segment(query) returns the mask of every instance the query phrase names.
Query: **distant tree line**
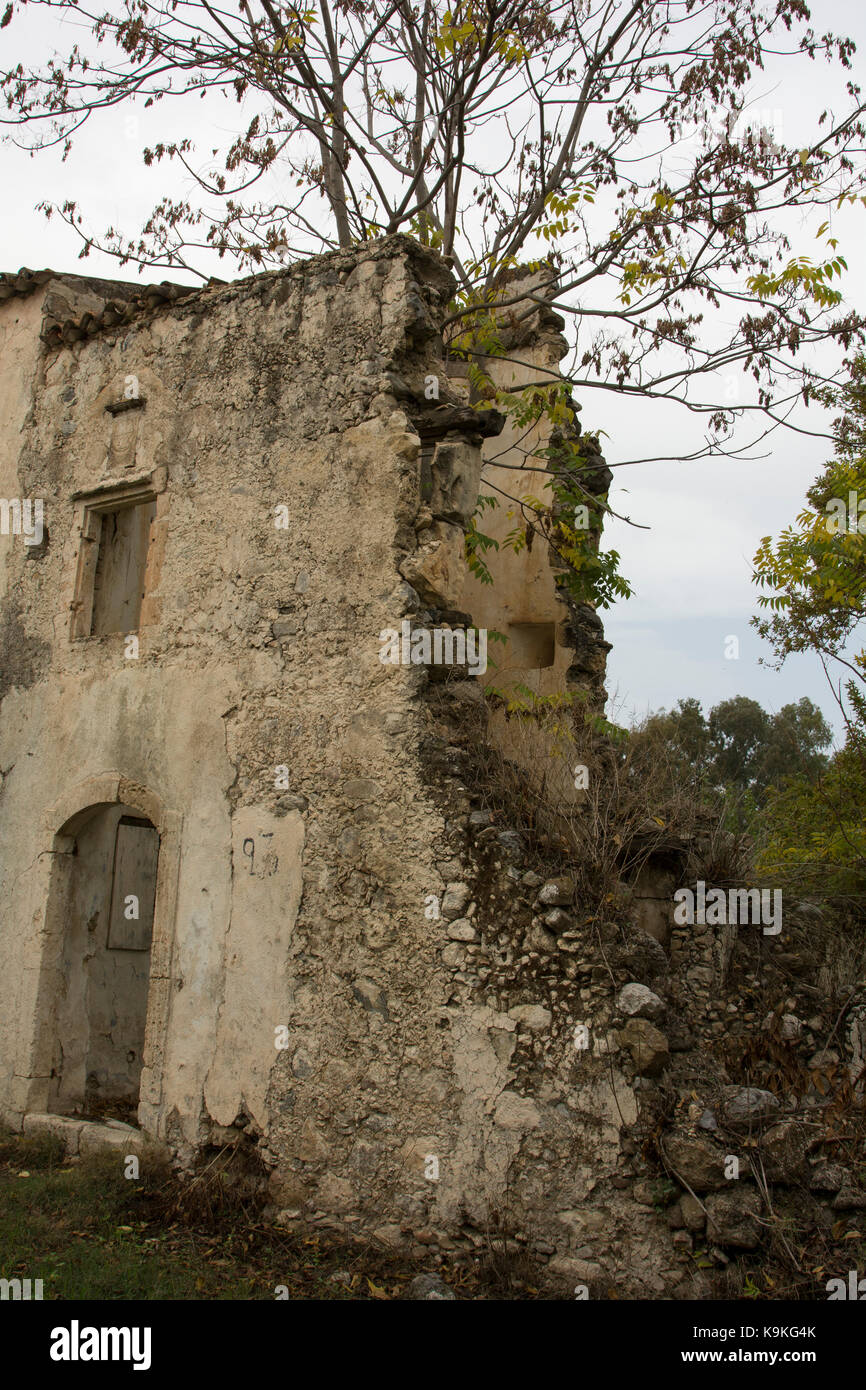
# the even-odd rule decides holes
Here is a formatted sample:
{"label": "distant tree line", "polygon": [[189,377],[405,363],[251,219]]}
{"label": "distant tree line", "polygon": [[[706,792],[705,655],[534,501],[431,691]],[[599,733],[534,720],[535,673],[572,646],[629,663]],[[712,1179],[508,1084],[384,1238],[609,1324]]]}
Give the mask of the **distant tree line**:
{"label": "distant tree line", "polygon": [[705,716],[700,702],[694,698],[680,699],[674,709],[651,714],[632,735],[633,745],[648,756],[662,753],[676,771],[711,794],[731,791],[749,799],[754,806],[763,802],[770,788],[779,788],[792,778],[816,782],[828,765],[832,732],[819,708],[807,696],[784,706],[776,714],[770,714],[756,701],[742,695],[718,703]]}

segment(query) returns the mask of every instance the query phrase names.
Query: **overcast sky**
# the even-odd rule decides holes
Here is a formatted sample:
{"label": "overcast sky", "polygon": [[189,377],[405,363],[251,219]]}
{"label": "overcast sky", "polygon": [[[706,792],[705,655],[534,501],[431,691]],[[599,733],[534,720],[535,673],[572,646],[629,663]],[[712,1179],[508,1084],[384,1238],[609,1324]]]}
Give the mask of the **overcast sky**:
{"label": "overcast sky", "polygon": [[[672,405],[640,403],[600,391],[582,405],[584,424],[608,432],[603,447],[617,477],[610,502],[649,530],[614,522],[606,531],[605,545],[616,548],[636,595],[603,614],[612,650],[609,660],[610,712],[624,722],[687,696],[697,696],[706,708],[731,695],[746,694],[773,711],[805,694],[816,700],[837,730],[840,724],[819,665],[808,657],[791,658],[780,673],[758,662],[771,655],[749,624],[756,607],[750,564],[760,539],[794,520],[810,483],[831,451],[825,441],[779,430],[759,451],[766,456],[748,462],[717,458],[688,463],[667,461],[622,467],[624,460],[686,451],[702,440],[700,422]],[[177,108],[147,116],[114,112],[86,132],[64,164],[55,151],[32,156],[7,144],[0,146],[4,194],[0,209],[0,269],[46,268],[135,280],[136,271],[97,254],[78,260],[80,244],[67,227],[35,210],[39,200],[75,198],[97,230],[113,224],[133,234],[167,187],[165,166],[144,169],[138,154],[144,144],[176,135]],[[752,97],[786,142],[815,127],[815,117],[826,106],[843,109],[841,70],[820,64],[768,66]],[[861,0],[822,0],[812,7],[817,30],[833,29],[855,37],[854,80],[866,85],[866,4]],[[851,271],[842,287],[850,303],[862,311],[866,294],[862,211],[839,214],[833,223]],[[21,31],[15,24],[0,32],[3,64],[81,40],[82,32],[69,24],[65,38],[37,11],[29,11],[27,53],[15,51]],[[231,132],[237,108],[194,101],[183,133],[193,133],[200,149],[208,149],[210,126]],[[792,229],[792,252],[815,256],[818,217]],[[806,429],[826,428],[826,417],[815,408],[799,416]],[[726,641],[733,636],[739,640],[739,659],[725,659]],[[229,279],[232,269],[215,261],[202,268]],[[161,269],[144,280],[165,278]]]}

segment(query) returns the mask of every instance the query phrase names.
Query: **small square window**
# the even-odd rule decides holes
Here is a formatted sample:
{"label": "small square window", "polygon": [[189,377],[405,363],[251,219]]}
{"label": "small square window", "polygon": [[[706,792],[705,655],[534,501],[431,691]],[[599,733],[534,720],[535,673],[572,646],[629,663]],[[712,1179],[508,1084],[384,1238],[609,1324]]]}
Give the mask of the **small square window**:
{"label": "small square window", "polygon": [[555,623],[519,623],[509,625],[507,634],[509,639],[508,655],[509,665],[520,670],[533,670],[551,667],[555,659]]}

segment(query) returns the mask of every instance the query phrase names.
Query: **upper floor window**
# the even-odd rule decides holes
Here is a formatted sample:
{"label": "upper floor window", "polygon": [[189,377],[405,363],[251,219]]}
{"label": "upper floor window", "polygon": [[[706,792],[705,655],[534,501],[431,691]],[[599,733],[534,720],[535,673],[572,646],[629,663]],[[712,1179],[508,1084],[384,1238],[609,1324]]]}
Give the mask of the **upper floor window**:
{"label": "upper floor window", "polygon": [[94,635],[131,632],[138,629],[153,522],[156,514],[156,499],[102,513],[95,568],[90,633]]}
{"label": "upper floor window", "polygon": [[[161,499],[148,481],[85,496],[80,531],[81,540],[73,605],[71,638],[135,632],[142,626],[142,608],[146,598],[153,607],[148,591],[155,586],[154,545]],[[153,613],[145,621],[154,622]]]}

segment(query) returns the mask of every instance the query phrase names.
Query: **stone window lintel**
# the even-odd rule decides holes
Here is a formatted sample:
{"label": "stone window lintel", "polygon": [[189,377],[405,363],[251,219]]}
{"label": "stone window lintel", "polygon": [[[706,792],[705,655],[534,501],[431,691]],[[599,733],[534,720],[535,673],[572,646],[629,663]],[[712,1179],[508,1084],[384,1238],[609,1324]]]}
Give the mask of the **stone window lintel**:
{"label": "stone window lintel", "polygon": [[83,503],[88,510],[115,510],[119,507],[160,494],[166,490],[168,478],[168,469],[164,466],[132,477],[106,478],[94,487],[73,493],[71,499],[73,503]]}

